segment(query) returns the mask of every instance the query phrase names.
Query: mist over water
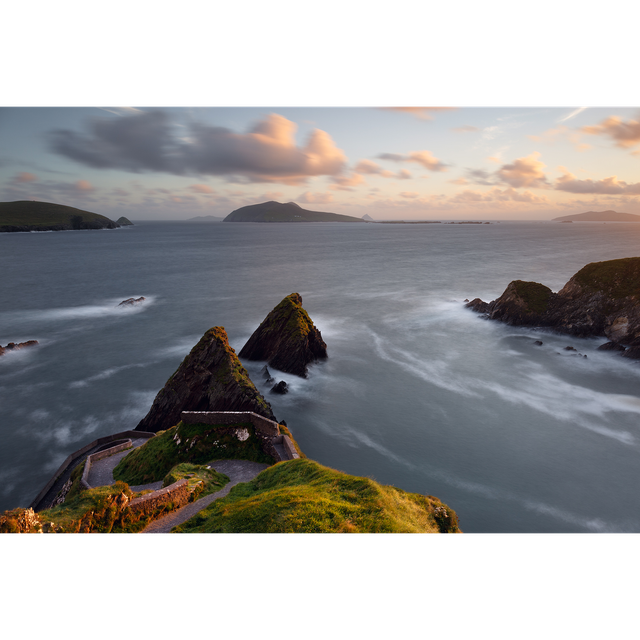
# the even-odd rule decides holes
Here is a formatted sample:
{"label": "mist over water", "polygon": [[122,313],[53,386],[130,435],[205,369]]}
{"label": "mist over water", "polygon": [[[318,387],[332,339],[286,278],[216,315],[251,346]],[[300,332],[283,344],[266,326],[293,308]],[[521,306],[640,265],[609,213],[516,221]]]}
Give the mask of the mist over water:
{"label": "mist over water", "polygon": [[[557,291],[578,269],[590,262],[638,255],[640,225],[509,223],[480,225],[206,224],[149,222],[113,231],[0,235],[0,344],[36,339],[39,346],[0,357],[0,510],[28,505],[69,453],[100,436],[135,427],[148,410],[156,394],[209,327],[223,325],[237,352],[271,309],[286,295],[297,291],[328,346],[329,360],[312,367],[308,380],[272,371],[275,380],[286,380],[291,391],[285,396],[272,395],[259,373],[264,363],[243,363],[281,421],[285,419],[306,455],[325,465],[412,491],[435,495],[457,511],[464,532],[587,532],[640,531],[637,486],[640,451],[640,364],[595,349],[606,339],[580,339],[485,321],[464,307],[464,298],[495,299],[513,279],[537,280]],[[117,307],[121,300],[142,296],[147,300],[136,307]],[[563,350],[571,344],[582,356]]]}

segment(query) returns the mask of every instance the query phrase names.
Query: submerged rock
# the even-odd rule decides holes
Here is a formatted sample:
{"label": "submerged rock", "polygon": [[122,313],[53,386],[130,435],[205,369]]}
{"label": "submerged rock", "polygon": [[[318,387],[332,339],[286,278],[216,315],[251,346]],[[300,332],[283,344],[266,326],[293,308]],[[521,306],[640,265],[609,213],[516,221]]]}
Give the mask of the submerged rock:
{"label": "submerged rock", "polygon": [[223,327],[214,327],[208,330],[157,395],[147,416],[137,425],[136,430],[154,432],[171,428],[179,422],[181,411],[251,411],[277,422],[269,404],[258,391],[234,351],[229,345],[227,335]]}
{"label": "submerged rock", "polygon": [[267,366],[265,365],[261,371],[263,378],[267,384],[270,384],[275,382],[275,380],[271,375],[269,371]]}
{"label": "submerged rock", "polygon": [[249,360],[267,361],[268,365],[275,369],[303,377],[307,377],[309,364],[327,358],[327,349],[320,332],[314,325],[306,311],[302,307],[302,297],[297,293],[293,293],[284,299],[270,312],[239,353],[239,357]]}
{"label": "submerged rock", "polygon": [[119,306],[132,306],[140,303],[144,301],[145,301],[145,297],[142,296],[136,299],[132,298],[131,298],[124,300],[117,305]]}
{"label": "submerged rock", "polygon": [[288,386],[286,382],[284,381],[280,381],[272,387],[271,392],[284,395],[284,394],[288,393]]}
{"label": "submerged rock", "polygon": [[512,281],[500,297],[488,304],[477,298],[465,306],[486,315],[490,319],[499,320],[508,324],[552,328],[559,332],[581,337],[605,336],[613,343],[640,347],[640,257],[634,257],[588,264],[575,274],[560,291],[554,293],[547,287],[537,282]]}
{"label": "submerged rock", "polygon": [[0,346],[0,356],[10,351],[18,350],[26,347],[38,345],[38,340],[31,340],[17,344],[12,342],[7,344],[5,347]]}
{"label": "submerged rock", "polygon": [[609,351],[624,351],[626,350],[624,346],[618,343],[610,341],[599,346],[596,350]]}

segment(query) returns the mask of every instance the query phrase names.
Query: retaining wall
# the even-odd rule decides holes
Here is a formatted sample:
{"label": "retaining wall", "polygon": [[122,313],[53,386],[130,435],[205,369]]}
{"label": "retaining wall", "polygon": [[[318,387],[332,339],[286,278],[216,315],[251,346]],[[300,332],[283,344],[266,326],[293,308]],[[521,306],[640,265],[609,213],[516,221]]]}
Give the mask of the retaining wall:
{"label": "retaining wall", "polygon": [[150,438],[155,436],[155,433],[129,430],[96,439],[87,445],[69,455],[47,484],[36,497],[29,506],[35,511],[39,510],[39,504],[57,481],[69,468],[72,464],[74,465],[80,462],[80,458],[86,453],[95,447],[100,445],[127,437],[132,438]]}
{"label": "retaining wall", "polygon": [[173,503],[174,510],[188,503],[190,494],[187,479],[181,479],[171,485],[140,497],[134,499],[128,504],[128,508],[135,513],[148,513],[168,503]]}
{"label": "retaining wall", "polygon": [[[219,426],[243,423],[249,423],[254,426],[256,433],[262,444],[263,451],[278,461],[294,459],[299,457],[290,439],[280,434],[279,424],[253,412],[226,412],[222,411],[210,412],[201,412],[185,411],[181,413],[182,421],[189,424],[208,424],[214,426]],[[285,458],[280,454],[274,444],[282,444],[285,454]]]}
{"label": "retaining wall", "polygon": [[132,447],[132,443],[131,439],[127,439],[127,441],[110,448],[103,450],[87,456],[81,480],[81,485],[86,489],[92,488],[88,481],[90,470],[92,463],[99,460],[110,456],[114,454]]}

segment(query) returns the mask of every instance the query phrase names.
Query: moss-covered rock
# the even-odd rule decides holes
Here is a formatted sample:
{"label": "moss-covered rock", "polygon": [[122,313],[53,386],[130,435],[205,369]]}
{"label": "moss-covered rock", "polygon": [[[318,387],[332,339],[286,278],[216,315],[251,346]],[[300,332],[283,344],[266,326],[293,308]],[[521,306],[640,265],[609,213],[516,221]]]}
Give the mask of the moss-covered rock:
{"label": "moss-covered rock", "polygon": [[277,422],[269,404],[258,391],[234,351],[229,345],[227,335],[223,327],[214,327],[209,330],[187,356],[156,397],[149,412],[137,426],[136,430],[155,432],[171,428],[179,422],[181,411],[251,411]]}
{"label": "moss-covered rock", "polygon": [[594,336],[606,336],[611,342],[640,346],[640,258],[636,257],[590,263],[577,272],[558,293],[554,293],[547,287],[538,283],[518,281],[511,282],[500,297],[489,303],[476,299],[466,305],[494,319],[515,325],[549,327],[561,332],[583,337]]}
{"label": "moss-covered rock", "polygon": [[269,366],[281,371],[303,377],[307,376],[309,364],[327,358],[327,347],[320,333],[302,306],[302,297],[297,293],[292,293],[281,301],[268,315],[241,350],[238,355],[249,360],[267,361]]}

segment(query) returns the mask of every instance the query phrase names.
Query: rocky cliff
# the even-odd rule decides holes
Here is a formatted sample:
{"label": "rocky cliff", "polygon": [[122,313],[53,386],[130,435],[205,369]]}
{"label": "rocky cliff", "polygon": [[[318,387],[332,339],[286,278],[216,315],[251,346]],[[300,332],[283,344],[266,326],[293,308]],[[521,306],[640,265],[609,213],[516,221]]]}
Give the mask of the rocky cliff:
{"label": "rocky cliff", "polygon": [[477,298],[468,303],[467,307],[484,314],[490,319],[499,320],[511,325],[549,327],[561,332],[581,337],[596,336],[605,336],[613,343],[630,347],[624,355],[631,357],[640,357],[640,257],[634,257],[588,264],[575,274],[557,294],[547,287],[535,282],[514,281],[509,284],[502,295],[488,304]]}
{"label": "rocky cliff", "polygon": [[184,360],[156,397],[149,412],[137,426],[135,430],[153,432],[171,428],[179,422],[181,411],[252,411],[269,419],[277,421],[269,405],[255,387],[234,351],[229,345],[226,331],[221,327],[213,327],[207,332]]}
{"label": "rocky cliff", "polygon": [[267,361],[272,368],[306,378],[309,364],[327,358],[327,347],[321,335],[302,306],[302,297],[297,293],[293,293],[281,301],[268,315],[239,353],[239,357],[250,360]]}

